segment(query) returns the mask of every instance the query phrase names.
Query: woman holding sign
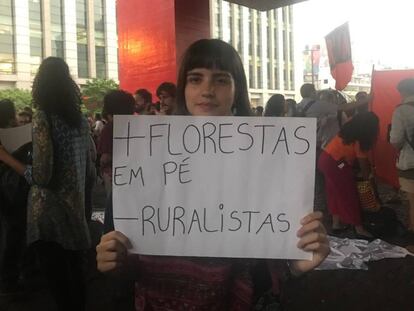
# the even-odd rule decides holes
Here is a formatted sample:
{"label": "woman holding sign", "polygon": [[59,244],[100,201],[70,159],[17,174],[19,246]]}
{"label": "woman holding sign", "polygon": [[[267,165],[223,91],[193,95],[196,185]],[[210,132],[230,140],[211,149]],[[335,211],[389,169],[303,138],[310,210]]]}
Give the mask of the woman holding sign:
{"label": "woman holding sign", "polygon": [[[127,237],[120,232],[114,231],[103,236],[97,248],[97,260],[98,268],[101,272],[120,271],[129,275],[136,271],[135,310],[176,310],[186,304],[186,309],[199,310],[250,310],[256,303],[258,298],[267,290],[273,289],[274,294],[278,294],[278,286],[277,275],[287,266],[285,262],[276,260],[266,261],[267,265],[258,265],[258,261],[243,259],[140,256],[127,254],[130,243]],[[248,96],[246,78],[240,58],[234,48],[222,41],[214,39],[203,39],[192,44],[185,53],[178,77],[177,96],[177,109],[179,114],[197,116],[249,116],[251,112]],[[312,213],[302,219],[302,226],[297,234],[299,238],[298,247],[303,250],[313,252],[313,259],[292,261],[289,264],[290,270],[295,276],[313,269],[320,264],[329,253],[329,247],[325,229],[321,223],[322,213]],[[268,288],[259,289],[267,281]]]}

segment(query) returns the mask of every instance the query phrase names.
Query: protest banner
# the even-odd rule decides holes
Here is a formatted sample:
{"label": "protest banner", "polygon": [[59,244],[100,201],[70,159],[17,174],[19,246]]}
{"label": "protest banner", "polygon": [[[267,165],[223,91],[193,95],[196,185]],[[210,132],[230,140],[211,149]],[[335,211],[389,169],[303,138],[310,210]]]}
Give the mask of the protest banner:
{"label": "protest banner", "polygon": [[316,120],[311,118],[235,117],[141,116],[115,116],[114,122],[113,153],[113,199],[115,228],[128,236],[133,246],[132,252],[150,255],[263,258],[309,259],[312,255],[298,249],[296,232],[300,227],[300,219],[313,210],[316,133]]}

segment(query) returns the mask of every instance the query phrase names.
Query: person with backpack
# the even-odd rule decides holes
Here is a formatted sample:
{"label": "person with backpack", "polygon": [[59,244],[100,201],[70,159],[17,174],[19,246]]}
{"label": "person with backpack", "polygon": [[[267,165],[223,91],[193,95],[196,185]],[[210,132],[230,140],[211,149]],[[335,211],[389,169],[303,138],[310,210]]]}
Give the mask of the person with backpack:
{"label": "person with backpack", "polygon": [[[301,86],[300,92],[303,99],[298,105],[297,110],[296,117],[310,117],[317,118],[317,149],[319,150],[326,145],[329,141],[336,133],[333,133],[328,140],[324,139],[325,124],[330,123],[329,120],[336,122],[338,108],[334,103],[327,100],[318,100],[314,84],[306,83]],[[339,131],[339,126],[337,126],[337,131]]]}
{"label": "person with backpack", "polygon": [[414,78],[402,80],[396,87],[402,98],[402,103],[395,110],[392,117],[391,131],[390,134],[390,143],[396,148],[399,153],[399,155],[396,166],[397,166],[401,190],[407,193],[407,197],[409,202],[409,217],[408,230],[414,234]]}

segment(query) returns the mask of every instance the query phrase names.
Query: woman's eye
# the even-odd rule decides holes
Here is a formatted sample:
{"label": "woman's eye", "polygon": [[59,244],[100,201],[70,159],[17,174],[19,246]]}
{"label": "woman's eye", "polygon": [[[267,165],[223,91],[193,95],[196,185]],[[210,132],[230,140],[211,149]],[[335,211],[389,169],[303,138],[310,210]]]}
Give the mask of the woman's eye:
{"label": "woman's eye", "polygon": [[228,78],[219,78],[215,81],[219,84],[221,84],[225,85],[229,84],[231,80]]}
{"label": "woman's eye", "polygon": [[187,76],[187,81],[188,83],[192,83],[194,84],[199,83],[201,82],[201,78],[197,76],[189,76],[188,78]]}

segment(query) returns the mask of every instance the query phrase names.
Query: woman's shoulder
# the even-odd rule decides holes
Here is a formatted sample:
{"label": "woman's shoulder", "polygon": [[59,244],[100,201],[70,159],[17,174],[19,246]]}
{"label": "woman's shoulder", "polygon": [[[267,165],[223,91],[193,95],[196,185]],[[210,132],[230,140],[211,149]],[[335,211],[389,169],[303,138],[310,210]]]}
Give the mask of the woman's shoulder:
{"label": "woman's shoulder", "polygon": [[34,123],[36,121],[40,121],[44,120],[47,121],[47,119],[48,119],[46,114],[43,110],[37,109],[39,110],[34,111],[32,119]]}
{"label": "woman's shoulder", "polygon": [[32,120],[33,128],[45,128],[49,129],[51,125],[49,124],[51,121],[45,111],[41,110],[36,110],[33,114]]}

